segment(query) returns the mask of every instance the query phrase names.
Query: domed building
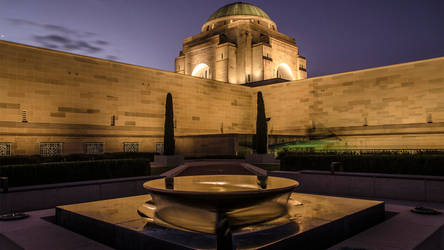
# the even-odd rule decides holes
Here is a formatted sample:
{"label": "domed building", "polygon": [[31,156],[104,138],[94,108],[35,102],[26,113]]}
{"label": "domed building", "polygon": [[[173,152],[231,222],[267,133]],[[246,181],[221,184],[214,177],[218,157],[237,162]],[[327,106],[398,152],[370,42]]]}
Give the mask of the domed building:
{"label": "domed building", "polygon": [[237,84],[249,83],[272,79],[274,82],[303,79],[307,77],[305,58],[300,55],[295,39],[279,32],[276,24],[263,10],[256,6],[247,3],[237,2],[222,7],[215,11],[203,25],[201,29],[201,33],[184,39],[182,51],[175,61],[175,72],[198,77]]}
{"label": "domed building", "polygon": [[252,150],[257,110],[257,94],[261,92],[265,103],[270,149],[277,151],[290,149],[337,150],[444,150],[444,57],[322,76],[307,78],[305,58],[300,55],[295,39],[279,32],[276,23],[261,9],[248,3],[233,3],[216,10],[202,26],[200,34],[184,39],[182,51],[175,61],[176,73],[97,58],[0,40],[0,156],[35,155],[49,156],[72,154],[96,154],[116,152],[162,152],[166,96],[173,95],[175,143],[177,154],[194,157],[214,155],[248,155]]}

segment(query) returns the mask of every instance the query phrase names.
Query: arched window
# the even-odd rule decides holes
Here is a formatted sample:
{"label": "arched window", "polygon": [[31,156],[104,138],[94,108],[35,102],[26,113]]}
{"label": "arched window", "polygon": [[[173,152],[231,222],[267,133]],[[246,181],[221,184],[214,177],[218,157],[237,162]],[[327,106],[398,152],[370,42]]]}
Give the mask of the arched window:
{"label": "arched window", "polygon": [[276,77],[288,80],[295,80],[295,79],[292,72],[291,68],[285,63],[281,63],[278,67],[276,73]]}
{"label": "arched window", "polygon": [[202,63],[200,64],[199,64],[194,68],[192,72],[192,76],[194,76],[209,79],[210,77],[210,69],[208,65],[203,63]]}

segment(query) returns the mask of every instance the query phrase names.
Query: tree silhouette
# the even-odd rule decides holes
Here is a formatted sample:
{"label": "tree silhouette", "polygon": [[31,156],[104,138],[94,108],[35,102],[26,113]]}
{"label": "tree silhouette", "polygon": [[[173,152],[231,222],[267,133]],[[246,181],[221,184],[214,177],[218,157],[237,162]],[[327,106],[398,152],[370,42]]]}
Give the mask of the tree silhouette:
{"label": "tree silhouette", "polygon": [[258,91],[257,98],[257,110],[256,131],[256,152],[259,154],[266,154],[267,152],[267,129],[267,121],[265,113],[264,101],[263,100],[262,93]]}
{"label": "tree silhouette", "polygon": [[173,105],[172,99],[172,96],[169,92],[166,97],[165,114],[164,135],[164,155],[174,155],[175,151],[174,129]]}

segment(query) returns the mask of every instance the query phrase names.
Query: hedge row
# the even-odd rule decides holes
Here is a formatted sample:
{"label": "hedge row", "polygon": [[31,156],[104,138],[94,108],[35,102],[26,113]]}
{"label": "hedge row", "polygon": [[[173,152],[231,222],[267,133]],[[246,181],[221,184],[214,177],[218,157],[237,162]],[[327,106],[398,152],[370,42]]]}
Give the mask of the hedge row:
{"label": "hedge row", "polygon": [[342,162],[344,167],[344,171],[349,172],[358,172],[379,173],[398,174],[421,175],[444,176],[444,154],[431,154],[427,153],[411,154],[389,154],[385,153],[361,154],[346,153],[334,154],[326,154],[318,153],[304,154],[301,153],[297,154],[287,154],[281,156],[281,170],[288,171],[311,170],[330,170],[330,166],[331,162]]}
{"label": "hedge row", "polygon": [[80,154],[62,155],[47,157],[38,155],[24,156],[20,156],[0,157],[0,166],[4,165],[23,164],[30,164],[50,162],[59,162],[82,161],[102,160],[109,159],[136,159],[140,158],[149,159],[153,162],[154,153],[148,152],[119,152],[115,153],[94,154],[96,155],[88,154]]}
{"label": "hedge row", "polygon": [[69,162],[64,162],[44,163],[0,166],[0,176],[9,177],[9,187],[46,184],[81,181],[115,178],[150,175],[150,168],[149,159],[109,159],[107,160]]}
{"label": "hedge row", "polygon": [[190,157],[186,157],[184,158],[188,160],[203,159],[245,159],[245,157],[244,156],[236,155],[204,155],[206,156]]}

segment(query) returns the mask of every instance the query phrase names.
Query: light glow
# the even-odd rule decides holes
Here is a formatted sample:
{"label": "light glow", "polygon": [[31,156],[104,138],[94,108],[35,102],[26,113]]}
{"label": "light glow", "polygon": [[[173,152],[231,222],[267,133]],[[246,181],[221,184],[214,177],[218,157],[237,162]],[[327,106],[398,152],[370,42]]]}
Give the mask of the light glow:
{"label": "light glow", "polygon": [[288,76],[292,79],[287,79],[290,80],[295,80],[294,76],[293,75],[292,71],[288,64],[284,63],[282,63],[278,66],[277,71],[281,71],[279,70],[283,68],[284,70],[285,68],[286,74],[287,75],[288,73]]}
{"label": "light glow", "polygon": [[207,64],[201,63],[194,68],[192,72],[192,76],[200,77],[205,78],[205,76],[204,72],[207,71],[207,77],[208,79],[209,71],[209,66]]}

